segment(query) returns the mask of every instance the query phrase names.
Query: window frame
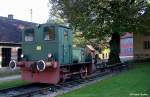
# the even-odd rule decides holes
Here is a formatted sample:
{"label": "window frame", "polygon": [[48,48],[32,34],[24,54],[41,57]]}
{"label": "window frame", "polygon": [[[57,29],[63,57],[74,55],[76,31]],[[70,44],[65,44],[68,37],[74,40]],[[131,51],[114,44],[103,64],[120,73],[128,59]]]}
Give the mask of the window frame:
{"label": "window frame", "polygon": [[[46,41],[52,41],[56,40],[56,38],[55,27],[53,26],[46,26],[44,27],[43,28],[43,40]],[[49,28],[47,29],[50,30],[49,29],[53,31],[53,36],[54,37],[50,37],[50,34],[47,33],[51,33],[48,31],[46,31],[45,32],[45,28]],[[45,39],[47,34],[48,35],[49,35],[49,39]],[[51,34],[51,35],[52,35],[52,34]]]}
{"label": "window frame", "polygon": [[150,49],[150,41],[144,41],[143,45],[144,47],[144,49]]}
{"label": "window frame", "polygon": [[64,30],[64,34],[63,32],[64,36],[64,40],[69,40],[69,34],[67,30]]}
{"label": "window frame", "polygon": [[[23,39],[24,37],[24,42],[34,42],[35,40],[35,30],[32,28],[28,28],[30,29],[26,29],[24,32],[24,36]],[[26,37],[28,36],[29,38],[28,34],[31,34],[33,39],[31,40],[28,39],[27,41]],[[27,31],[28,30],[30,31]]]}

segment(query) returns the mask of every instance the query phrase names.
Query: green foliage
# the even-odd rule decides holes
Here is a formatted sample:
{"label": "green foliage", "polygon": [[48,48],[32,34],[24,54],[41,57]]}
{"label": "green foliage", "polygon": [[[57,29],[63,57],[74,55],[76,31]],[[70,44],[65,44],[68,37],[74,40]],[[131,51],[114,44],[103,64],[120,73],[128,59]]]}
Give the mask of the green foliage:
{"label": "green foliage", "polygon": [[[150,8],[147,2],[147,0],[49,0],[52,5],[52,14],[57,16],[58,15],[62,17],[63,18],[67,19],[71,26],[76,29],[83,32],[83,35],[85,39],[89,40],[91,39],[102,40],[106,37],[110,37],[113,33],[119,33],[121,34],[125,32],[149,32],[150,19],[149,15],[150,13],[149,8]],[[118,52],[118,54],[116,53],[111,52],[110,58],[116,57],[114,58],[116,59],[111,59],[109,60],[114,60],[118,59],[118,61],[114,61],[117,62],[119,61],[119,54],[117,47],[116,49],[110,51],[113,51]],[[119,42],[114,43],[120,48],[118,43],[121,43]]]}
{"label": "green foliage", "polygon": [[61,24],[65,24],[64,20],[60,18],[53,19],[49,18],[47,21],[47,23],[53,23],[56,24],[54,23]]}
{"label": "green foliage", "polygon": [[101,51],[100,46],[101,45],[103,45],[103,43],[96,39],[88,39],[84,37],[82,32],[75,32],[73,35],[73,45],[77,47],[84,47],[88,44],[91,45],[92,43],[92,45],[96,50],[100,52]]}
{"label": "green foliage", "polygon": [[138,26],[137,24],[137,29],[139,32],[146,33],[150,33],[150,3],[148,3],[146,8],[145,9],[145,13],[141,16],[140,16],[138,20],[140,24]]}
{"label": "green foliage", "polygon": [[21,80],[12,80],[10,81],[0,82],[0,89],[5,89],[13,87],[22,86],[20,85],[28,84],[28,82]]}
{"label": "green foliage", "polygon": [[[67,21],[75,28],[83,32],[83,34],[85,37],[86,38],[95,38],[102,39],[103,37],[111,35],[114,32],[137,32],[137,30],[139,30],[138,26],[136,26],[141,24],[141,21],[138,19],[141,19],[141,12],[144,11],[147,6],[146,0],[50,0],[50,2],[52,5],[52,11],[53,15],[59,14],[65,18],[69,20]],[[142,29],[141,26],[140,29]]]}
{"label": "green foliage", "polygon": [[134,97],[136,96],[131,94],[148,94],[148,97],[150,96],[150,81],[149,77],[150,77],[149,73],[150,69],[150,63],[146,63],[148,64],[140,64],[136,67],[133,69],[118,75],[110,77],[91,85],[88,85],[77,90],[75,90],[73,91],[60,96],[57,97]]}
{"label": "green foliage", "polygon": [[73,45],[75,45],[77,47],[85,47],[86,43],[87,43],[87,41],[83,36],[82,38],[82,33],[81,32],[77,32],[73,34]]}

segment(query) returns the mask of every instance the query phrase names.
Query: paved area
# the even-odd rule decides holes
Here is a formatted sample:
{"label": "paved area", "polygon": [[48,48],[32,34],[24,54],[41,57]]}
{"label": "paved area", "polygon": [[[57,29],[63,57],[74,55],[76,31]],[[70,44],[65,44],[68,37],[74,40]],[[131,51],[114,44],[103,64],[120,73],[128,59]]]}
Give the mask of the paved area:
{"label": "paved area", "polygon": [[13,75],[15,76],[4,77],[0,78],[0,82],[8,81],[12,80],[21,79],[21,75]]}

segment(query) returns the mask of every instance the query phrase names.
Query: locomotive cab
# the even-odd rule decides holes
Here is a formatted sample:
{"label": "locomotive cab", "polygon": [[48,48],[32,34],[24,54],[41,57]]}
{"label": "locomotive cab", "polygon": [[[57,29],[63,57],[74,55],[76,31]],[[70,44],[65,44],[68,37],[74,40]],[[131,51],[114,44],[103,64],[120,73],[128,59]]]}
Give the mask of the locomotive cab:
{"label": "locomotive cab", "polygon": [[[58,61],[58,62],[62,64],[71,63],[71,60],[69,60],[69,53],[71,53],[71,44],[72,46],[71,39],[71,32],[69,28],[65,28],[57,25],[41,25],[33,29],[33,28],[26,29],[23,33],[23,38],[22,43],[23,53],[27,60],[30,61],[38,61],[42,59],[42,60],[46,60],[49,56],[52,57],[53,57],[53,59]],[[61,58],[64,57],[65,57],[65,59]]]}

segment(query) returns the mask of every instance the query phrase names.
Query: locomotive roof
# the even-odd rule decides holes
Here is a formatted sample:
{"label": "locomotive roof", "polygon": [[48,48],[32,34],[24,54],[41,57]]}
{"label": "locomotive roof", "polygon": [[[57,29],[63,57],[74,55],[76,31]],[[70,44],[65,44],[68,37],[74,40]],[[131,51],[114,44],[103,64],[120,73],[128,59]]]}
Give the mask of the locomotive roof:
{"label": "locomotive roof", "polygon": [[38,25],[43,25],[47,26],[45,25],[50,26],[56,26],[63,27],[68,29],[72,29],[69,27],[64,25],[58,24],[54,23],[56,24],[50,23],[46,23],[48,24],[40,24]]}
{"label": "locomotive roof", "polygon": [[26,27],[30,27],[36,24],[34,23],[33,23],[25,21],[14,19],[8,19],[10,18],[0,16],[0,43],[7,43],[5,42],[10,43],[20,43],[21,41],[21,35],[22,29],[24,29]]}

